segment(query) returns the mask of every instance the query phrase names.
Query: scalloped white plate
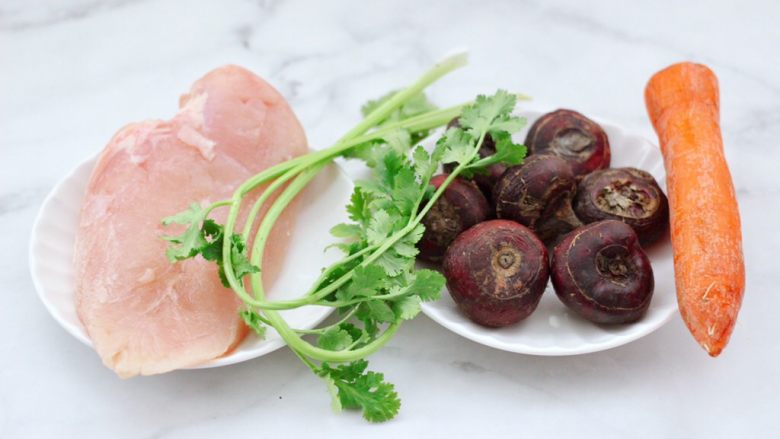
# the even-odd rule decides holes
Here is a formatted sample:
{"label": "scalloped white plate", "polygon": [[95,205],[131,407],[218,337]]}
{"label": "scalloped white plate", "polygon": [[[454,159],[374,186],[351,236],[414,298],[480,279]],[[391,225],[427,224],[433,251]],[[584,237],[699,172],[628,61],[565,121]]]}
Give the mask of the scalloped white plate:
{"label": "scalloped white plate", "polygon": [[[655,287],[653,299],[646,315],[639,321],[632,324],[611,326],[594,324],[571,312],[560,302],[549,283],[536,311],[525,320],[513,326],[497,329],[488,328],[475,324],[461,313],[445,289],[440,300],[423,304],[423,312],[432,319],[455,333],[479,343],[499,349],[519,353],[549,356],[573,355],[601,351],[628,343],[651,333],[669,321],[677,309],[673,272],[671,245],[667,236],[647,251],[654,271]],[[609,138],[612,154],[611,167],[636,167],[650,172],[665,191],[665,173],[660,150],[648,140],[630,133],[614,124],[597,118],[592,118],[603,126]],[[534,111],[520,111],[520,115],[528,119],[527,128],[517,135],[517,139],[523,140],[528,128],[544,112]]]}
{"label": "scalloped white plate", "polygon": [[[30,266],[32,276],[38,295],[54,319],[72,335],[87,345],[91,343],[76,313],[72,261],[75,236],[81,204],[96,156],[80,164],[53,188],[43,203],[34,224],[30,244]],[[336,164],[332,164],[321,172],[301,195],[300,211],[282,272],[268,294],[281,300],[296,298],[296,292],[306,292],[318,275],[321,269],[337,261],[339,256],[337,251],[322,252],[334,240],[328,231],[332,225],[348,220],[346,210],[340,207],[348,205],[353,186],[351,181]],[[284,340],[270,327],[263,341],[251,334],[230,354],[193,367],[194,369],[217,367],[245,361],[271,352],[284,345]],[[312,328],[324,319],[332,309],[324,307],[308,306],[281,313],[293,328]]]}

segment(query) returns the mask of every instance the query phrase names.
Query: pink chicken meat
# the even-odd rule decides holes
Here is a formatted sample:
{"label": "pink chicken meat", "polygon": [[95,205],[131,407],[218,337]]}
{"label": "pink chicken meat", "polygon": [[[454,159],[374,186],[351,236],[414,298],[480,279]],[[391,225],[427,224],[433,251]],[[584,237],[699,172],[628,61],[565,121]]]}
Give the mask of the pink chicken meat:
{"label": "pink chicken meat", "polygon": [[[184,209],[192,202],[208,203],[229,198],[239,184],[259,171],[308,151],[305,135],[296,117],[282,96],[266,82],[242,67],[226,66],[212,71],[195,83],[188,94],[181,96],[179,112],[169,121],[147,121],[126,126],[115,135],[102,153],[91,175],[80,216],[75,248],[76,297],[78,314],[105,365],[122,377],[160,373],[205,362],[229,353],[245,336],[248,331],[239,318],[240,302],[232,291],[221,285],[215,265],[199,257],[172,264],[165,257],[166,244],[159,236],[180,231],[160,226],[161,219]],[[268,287],[280,270],[294,214],[291,210],[285,213],[272,231],[264,257],[264,280]],[[219,221],[225,218],[220,209],[213,214]]]}

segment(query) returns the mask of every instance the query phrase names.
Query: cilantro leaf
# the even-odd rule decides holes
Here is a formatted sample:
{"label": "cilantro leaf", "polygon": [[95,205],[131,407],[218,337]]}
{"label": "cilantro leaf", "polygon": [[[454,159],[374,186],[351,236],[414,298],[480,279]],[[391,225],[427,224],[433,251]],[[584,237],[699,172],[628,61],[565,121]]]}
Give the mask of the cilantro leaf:
{"label": "cilantro leaf", "polygon": [[346,287],[339,289],[336,294],[337,300],[346,301],[359,297],[370,297],[376,295],[386,284],[387,275],[385,271],[381,266],[374,264],[365,265],[354,268],[351,280]]}
{"label": "cilantro leaf", "polygon": [[451,163],[466,164],[474,154],[473,152],[477,139],[462,128],[453,127],[449,129],[439,141],[442,145],[443,149],[442,157],[442,161],[446,163]]}
{"label": "cilantro leaf", "polygon": [[375,322],[386,323],[393,322],[395,319],[395,314],[390,306],[387,302],[380,300],[369,301],[361,302],[356,313],[356,317],[364,322],[370,320]]}
{"label": "cilantro leaf", "polygon": [[419,250],[415,245],[411,243],[404,237],[393,245],[392,249],[398,256],[408,258],[412,258],[419,254]]}
{"label": "cilantro leaf", "polygon": [[390,194],[394,204],[400,214],[406,217],[412,214],[420,192],[420,185],[417,183],[415,174],[413,169],[409,167],[405,167],[397,171],[393,179],[393,187]]}
{"label": "cilantro leaf", "polygon": [[511,131],[506,131],[502,132],[497,132],[492,135],[496,148],[496,153],[493,155],[485,158],[494,163],[501,162],[508,165],[516,165],[522,163],[522,162],[526,155],[527,151],[526,147],[523,145],[513,143],[511,136]]}
{"label": "cilantro leaf", "polygon": [[393,277],[398,275],[414,264],[414,259],[399,254],[397,250],[391,248],[386,251],[376,260],[376,264],[382,267],[386,271],[389,276]]}
{"label": "cilantro leaf", "polygon": [[[436,110],[438,108],[429,101],[425,94],[421,92],[409,99],[376,125],[379,127],[398,122]],[[395,95],[398,91],[392,91],[376,99],[370,100],[361,107],[361,114],[365,117],[375,110]],[[413,145],[429,135],[429,130],[409,133],[408,145]],[[392,143],[392,140],[385,139],[385,143]]]}
{"label": "cilantro leaf", "polygon": [[361,227],[356,224],[351,224],[341,223],[331,228],[330,231],[331,235],[338,238],[359,238],[361,234]]}
{"label": "cilantro leaf", "polygon": [[163,225],[178,224],[185,224],[189,225],[194,224],[199,224],[205,216],[205,212],[198,203],[192,203],[188,209],[170,216],[163,218],[162,223]]}
{"label": "cilantro leaf", "polygon": [[342,364],[335,368],[331,368],[328,363],[323,363],[322,367],[324,371],[328,371],[330,376],[336,379],[342,379],[348,381],[354,381],[359,377],[364,374],[368,366],[368,362],[365,360],[358,360],[346,364]]}
{"label": "cilantro leaf", "polygon": [[520,131],[526,124],[526,119],[522,117],[518,117],[507,114],[503,114],[499,116],[491,123],[488,131],[491,135],[495,133],[514,133]]}
{"label": "cilantro leaf", "polygon": [[417,224],[401,241],[411,244],[415,244],[420,241],[425,231],[425,226],[421,224]]}
{"label": "cilantro leaf", "polygon": [[526,146],[513,143],[510,132],[498,131],[490,135],[494,142],[496,151],[495,153],[470,164],[467,168],[475,172],[486,172],[485,168],[496,163],[502,163],[510,166],[522,163],[526,155],[527,151]]}
{"label": "cilantro leaf", "polygon": [[404,155],[393,150],[385,149],[381,160],[376,167],[374,174],[376,176],[379,183],[379,187],[390,188],[394,186],[395,177],[399,171],[406,166],[406,161]]}
{"label": "cilantro leaf", "polygon": [[[393,418],[400,408],[400,400],[392,384],[385,382],[383,374],[370,371],[366,371],[368,362],[362,359],[333,368],[325,362],[317,373],[328,381],[331,388],[331,393],[335,393],[339,403],[332,406],[350,409],[362,409],[364,418],[371,422],[382,422]],[[332,390],[335,386],[336,392]]]}
{"label": "cilantro leaf", "polygon": [[[523,145],[513,144],[511,135],[520,130],[526,123],[525,119],[511,115],[518,97],[500,89],[492,96],[479,95],[474,103],[464,108],[462,113],[458,120],[458,125],[450,128],[440,140],[434,152],[436,156],[440,155],[444,163],[454,163],[461,166],[461,176],[468,178],[477,173],[487,173],[486,167],[498,163],[503,163],[507,165],[521,164],[526,154],[526,149]],[[480,138],[485,139],[489,135],[495,146],[495,152],[483,158],[477,157],[476,144]]]}
{"label": "cilantro leaf", "polygon": [[388,148],[400,154],[406,154],[412,145],[412,140],[409,131],[402,129],[397,129],[391,131],[383,136],[382,140],[386,143]]}
{"label": "cilantro leaf", "polygon": [[404,320],[409,320],[415,317],[421,311],[421,300],[419,296],[407,296],[398,300],[393,303],[393,311],[398,318]]}
{"label": "cilantro leaf", "polygon": [[[188,217],[182,213],[174,216],[178,220],[189,220],[196,221],[185,233],[190,241],[177,242],[168,237],[163,237],[167,240],[180,246],[169,246],[166,252],[172,262],[193,257],[199,254],[205,259],[216,263],[219,268],[219,277],[224,287],[230,287],[224,271],[223,249],[224,241],[224,227],[211,219],[204,219],[198,220],[194,213],[199,209],[192,205],[190,211],[194,214]],[[248,274],[259,272],[259,268],[251,264],[248,258],[244,242],[240,235],[234,233],[231,237],[231,262],[236,278],[241,279]],[[190,237],[190,233],[197,233],[198,239]],[[204,211],[200,211],[199,215],[205,215]]]}
{"label": "cilantro leaf", "polygon": [[[231,237],[232,242],[231,249],[231,261],[235,275],[238,280],[251,273],[256,273],[260,271],[258,267],[251,264],[248,258],[245,246],[241,236],[237,234],[233,234]],[[224,271],[224,266],[220,268]]]}
{"label": "cilantro leaf", "polygon": [[414,150],[413,154],[414,170],[417,177],[421,182],[428,181],[435,172],[437,167],[437,162],[431,160],[431,155],[421,146],[417,146]]}
{"label": "cilantro leaf", "polygon": [[412,230],[394,244],[389,250],[396,253],[399,256],[407,258],[413,258],[420,252],[416,245],[422,237],[424,232],[425,228],[422,224],[417,224]]}
{"label": "cilantro leaf", "polygon": [[388,237],[392,230],[393,224],[389,214],[384,210],[379,210],[371,217],[366,233],[367,240],[369,244],[378,244],[383,242]]}
{"label": "cilantro leaf", "polygon": [[328,376],[324,376],[323,379],[325,380],[328,391],[331,396],[331,407],[335,413],[341,412],[343,407],[339,395],[339,389],[336,384],[334,379]]}
{"label": "cilantro leaf", "polygon": [[345,322],[338,325],[338,328],[348,333],[353,341],[358,343],[362,340],[367,337],[364,331],[351,323]]}
{"label": "cilantro leaf", "polygon": [[204,221],[206,213],[197,203],[192,203],[188,209],[171,216],[167,217],[162,220],[162,225],[180,224],[188,226],[180,235],[172,236],[163,236],[162,238],[170,243],[166,251],[166,255],[171,262],[183,260],[193,257],[199,253],[208,243],[204,237],[201,228],[201,223]]}
{"label": "cilantro leaf", "polygon": [[344,158],[353,158],[363,160],[369,168],[374,168],[379,164],[384,156],[386,151],[392,151],[400,155],[406,154],[413,144],[413,139],[409,131],[399,128],[386,133],[380,138],[375,139],[356,146],[344,153]]}
{"label": "cilantro leaf", "polygon": [[359,186],[356,186],[351,196],[347,209],[350,219],[356,222],[364,222],[368,219],[366,198],[363,192]]}
{"label": "cilantro leaf", "polygon": [[358,159],[364,161],[368,167],[372,167],[376,166],[377,159],[382,156],[377,151],[378,145],[385,143],[380,139],[374,139],[355,146],[343,154],[345,158]]}
{"label": "cilantro leaf", "polygon": [[345,349],[351,345],[354,340],[348,331],[336,326],[334,326],[323,332],[318,339],[318,346],[324,349],[335,351],[340,351]]}
{"label": "cilantro leaf", "polygon": [[259,338],[262,339],[265,337],[266,327],[262,323],[260,316],[255,312],[251,310],[241,310],[240,315],[247,326],[252,329]]}
{"label": "cilantro leaf", "polygon": [[418,296],[419,296],[422,301],[429,301],[438,300],[445,283],[445,278],[437,271],[426,269],[421,269],[416,271],[416,275],[411,287],[412,292]]}
{"label": "cilantro leaf", "polygon": [[502,115],[507,115],[513,111],[517,99],[515,95],[510,94],[503,90],[499,90],[492,96],[479,95],[476,99],[474,104],[465,107],[459,119],[460,125],[471,133],[474,137],[478,137],[483,133],[490,131],[491,125]]}
{"label": "cilantro leaf", "polygon": [[223,243],[223,227],[210,218],[204,221],[201,231],[204,237],[209,243],[201,249],[200,253],[207,261],[218,261],[222,259]]}

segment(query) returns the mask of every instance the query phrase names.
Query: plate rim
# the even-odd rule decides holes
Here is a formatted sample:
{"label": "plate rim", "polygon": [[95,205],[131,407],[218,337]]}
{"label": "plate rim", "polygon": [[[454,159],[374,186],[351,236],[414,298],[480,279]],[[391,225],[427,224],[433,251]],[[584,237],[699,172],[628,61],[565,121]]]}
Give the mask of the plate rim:
{"label": "plate rim", "polygon": [[71,335],[87,346],[92,347],[91,341],[86,334],[75,328],[61,316],[59,310],[49,301],[44,296],[44,287],[40,278],[40,263],[36,256],[35,246],[40,241],[39,230],[44,217],[43,213],[47,210],[55,197],[62,189],[65,184],[74,178],[81,168],[98,159],[100,153],[78,160],[76,165],[69,169],[67,173],[57,181],[44,198],[37,211],[32,224],[31,232],[28,244],[28,264],[33,283],[37,296],[49,313],[57,322],[61,326]]}
{"label": "plate rim", "polygon": [[473,342],[499,350],[519,354],[538,356],[563,357],[594,353],[609,350],[632,342],[651,334],[661,328],[673,318],[676,310],[676,306],[654,326],[648,326],[646,331],[639,331],[623,336],[615,337],[608,342],[600,344],[590,344],[578,349],[572,349],[564,351],[557,347],[543,348],[515,347],[516,345],[505,344],[488,337],[481,337],[475,333],[465,330],[458,324],[448,326],[449,320],[445,319],[427,303],[422,303],[422,312],[429,318],[446,329],[464,338]]}

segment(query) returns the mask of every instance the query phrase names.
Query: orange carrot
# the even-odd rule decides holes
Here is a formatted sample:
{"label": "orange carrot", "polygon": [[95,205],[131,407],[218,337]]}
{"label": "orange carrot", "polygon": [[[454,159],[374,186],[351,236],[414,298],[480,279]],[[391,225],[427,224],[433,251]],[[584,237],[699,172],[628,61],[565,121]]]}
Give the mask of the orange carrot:
{"label": "orange carrot", "polygon": [[658,135],[666,169],[675,275],[678,303],[683,320],[698,343],[713,357],[719,355],[729,340],[742,300],[745,282],[740,219],[731,176],[725,160],[719,121],[719,90],[716,76],[708,67],[698,64],[686,62],[673,65],[655,74],[645,88],[645,99],[648,113]]}

